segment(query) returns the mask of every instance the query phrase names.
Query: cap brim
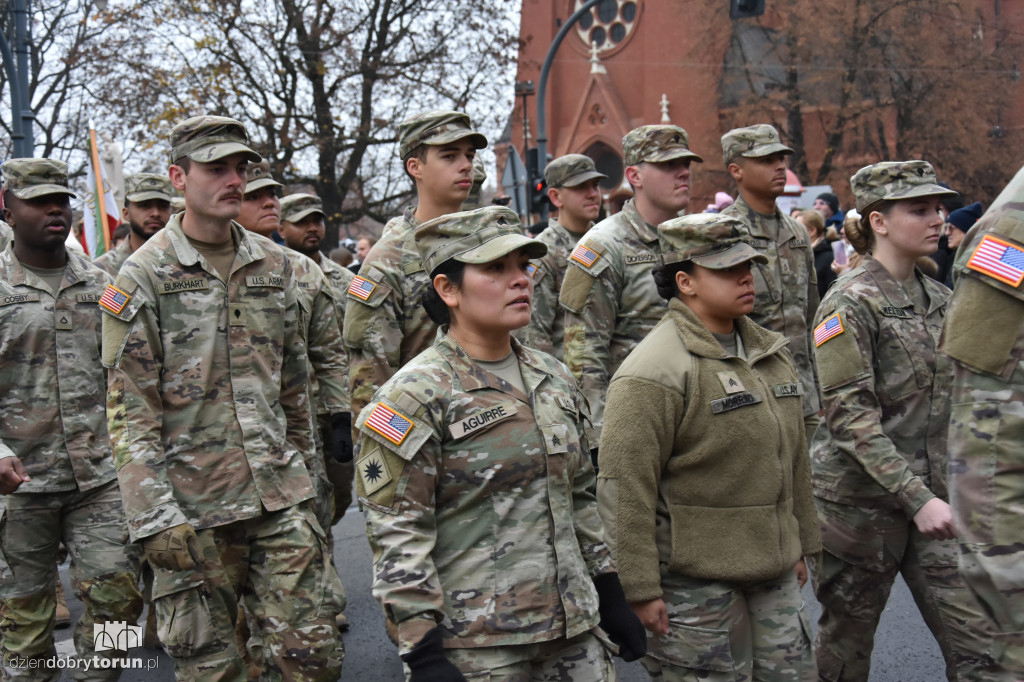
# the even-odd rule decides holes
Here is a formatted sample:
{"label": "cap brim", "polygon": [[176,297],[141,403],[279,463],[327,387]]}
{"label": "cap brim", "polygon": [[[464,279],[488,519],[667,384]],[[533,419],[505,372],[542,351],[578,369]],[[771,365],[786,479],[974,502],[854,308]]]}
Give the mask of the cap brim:
{"label": "cap brim", "polygon": [[924,185],[915,186],[886,195],[883,199],[890,200],[894,200],[916,198],[930,196],[956,196],[959,194],[952,190],[936,184],[929,183]]}
{"label": "cap brim", "polygon": [[703,158],[689,150],[681,147],[664,150],[650,155],[643,159],[643,161],[653,163],[660,163],[682,158],[687,158],[703,163]]}
{"label": "cap brim", "polygon": [[746,158],[759,158],[771,155],[780,152],[787,154],[793,154],[794,150],[780,143],[774,143],[766,145],[760,146],[754,149],[739,155]]}
{"label": "cap brim", "polygon": [[273,187],[284,187],[284,185],[270,178],[261,178],[246,184],[246,193],[247,193],[270,186]]}
{"label": "cap brim", "polygon": [[50,184],[44,184],[16,190],[11,190],[14,195],[20,199],[25,200],[52,194],[63,194],[76,199],[77,195],[66,187],[60,185]]}
{"label": "cap brim", "polygon": [[544,242],[519,234],[506,234],[491,240],[479,246],[457,255],[452,258],[463,263],[476,264],[481,264],[493,261],[521,248],[529,258],[542,258],[547,252],[547,246]]}
{"label": "cap brim", "polygon": [[763,264],[769,263],[767,257],[756,250],[750,245],[745,243],[738,243],[723,251],[718,251],[710,254],[695,256],[690,259],[695,263],[709,269],[726,269],[751,260]]}
{"label": "cap brim", "polygon": [[488,146],[488,142],[485,136],[475,131],[463,129],[447,132],[422,143],[431,146],[437,146],[451,143],[462,139],[469,138],[475,149],[481,149]]}
{"label": "cap brim", "polygon": [[326,220],[326,214],[321,209],[313,208],[307,208],[290,214],[281,216],[282,222],[296,223],[308,216],[314,214],[319,214]]}
{"label": "cap brim", "polygon": [[145,191],[143,192],[134,193],[125,197],[127,201],[135,202],[139,202],[156,199],[170,202],[172,197],[164,193],[156,191]]}
{"label": "cap brim", "polygon": [[187,154],[188,158],[194,161],[202,163],[210,163],[234,154],[241,153],[246,154],[247,160],[253,163],[258,163],[263,160],[260,155],[242,143],[232,142],[219,142],[207,146],[201,147]]}
{"label": "cap brim", "polygon": [[606,175],[596,171],[586,171],[586,172],[573,176],[561,184],[560,187],[572,188],[594,179],[603,179],[609,177]]}

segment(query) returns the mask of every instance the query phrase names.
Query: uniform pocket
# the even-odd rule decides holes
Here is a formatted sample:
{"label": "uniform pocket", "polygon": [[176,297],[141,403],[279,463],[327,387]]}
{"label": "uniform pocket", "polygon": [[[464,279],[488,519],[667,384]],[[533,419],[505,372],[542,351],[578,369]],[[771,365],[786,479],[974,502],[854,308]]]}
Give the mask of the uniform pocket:
{"label": "uniform pocket", "polygon": [[734,670],[734,663],[731,651],[731,645],[728,631],[709,629],[691,626],[669,619],[669,634],[648,639],[648,655],[658,660],[671,665],[697,670],[720,672],[730,672]]}
{"label": "uniform pocket", "polygon": [[162,580],[157,576],[153,589],[152,607],[156,609],[159,640],[167,653],[174,658],[192,658],[227,647],[226,642],[219,636],[202,580],[189,579],[179,582],[171,578]]}

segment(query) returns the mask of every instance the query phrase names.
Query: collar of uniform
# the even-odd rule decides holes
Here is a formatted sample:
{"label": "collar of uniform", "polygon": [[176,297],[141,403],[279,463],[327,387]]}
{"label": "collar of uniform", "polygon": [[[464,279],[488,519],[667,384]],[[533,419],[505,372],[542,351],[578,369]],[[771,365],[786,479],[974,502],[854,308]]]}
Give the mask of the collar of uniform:
{"label": "collar of uniform", "polygon": [[[756,211],[743,200],[742,196],[738,196],[734,202],[735,210],[744,221],[751,236],[772,240],[779,244],[797,238],[798,234],[794,229],[795,221],[788,220],[776,204],[774,214],[763,214]],[[778,220],[779,228],[779,234],[777,238],[763,231],[761,221],[755,220],[754,216],[769,217],[774,217]]]}
{"label": "collar of uniform", "polygon": [[659,254],[661,250],[658,242],[658,235],[656,227],[652,227],[647,224],[636,208],[633,199],[629,199],[623,206],[620,214],[634,229],[643,242],[649,244],[653,243],[653,247]]}
{"label": "collar of uniform", "polygon": [[[443,325],[438,329],[435,345],[438,351],[449,363],[456,375],[462,388],[467,391],[489,388],[509,394],[524,402],[529,403],[529,397],[513,387],[507,390],[496,382],[497,376],[483,370],[461,349],[448,332],[448,325]],[[512,349],[518,357],[524,382],[528,390],[532,393],[547,374],[538,369],[523,347],[513,337]]]}
{"label": "collar of uniform", "polygon": [[[181,226],[181,219],[184,213],[173,214],[164,229],[173,246],[176,255],[180,264],[184,266],[193,266],[199,264],[199,252],[193,247],[184,233]],[[231,229],[233,238],[238,245],[236,253],[236,260],[241,260],[243,265],[265,258],[266,253],[261,245],[249,238],[246,230],[237,222],[231,221]]]}
{"label": "collar of uniform", "polygon": [[[669,300],[669,313],[686,347],[692,354],[714,359],[723,359],[727,357],[725,350],[703,323],[684,303],[677,298]],[[760,327],[745,316],[736,320],[736,328],[739,332],[749,364],[754,364],[757,360],[780,350],[788,343],[784,336]]]}
{"label": "collar of uniform", "polygon": [[[8,248],[2,252],[2,257],[7,273],[7,280],[11,285],[20,286],[28,286],[50,292],[49,288],[35,282],[36,276],[24,267],[14,253],[13,248]],[[86,279],[85,271],[87,267],[85,258],[75,254],[71,249],[67,249],[67,262],[60,288],[61,291]],[[30,275],[33,281],[29,282]]]}
{"label": "collar of uniform", "polygon": [[[553,239],[547,240],[543,240],[550,245],[563,245],[570,248],[575,247],[587,233],[575,233],[559,223],[555,218],[549,220],[548,230],[550,228]],[[539,240],[546,230],[537,237]],[[549,248],[549,254],[553,251]]]}
{"label": "collar of uniform", "polygon": [[[913,306],[913,302],[900,281],[895,278],[877,259],[870,255],[866,255],[863,260],[864,271],[871,276],[889,303],[894,307],[904,308]],[[947,300],[937,288],[931,286],[930,278],[923,274],[915,265],[914,274],[924,285],[925,294],[928,300],[928,308],[924,315],[928,315],[940,308]]]}

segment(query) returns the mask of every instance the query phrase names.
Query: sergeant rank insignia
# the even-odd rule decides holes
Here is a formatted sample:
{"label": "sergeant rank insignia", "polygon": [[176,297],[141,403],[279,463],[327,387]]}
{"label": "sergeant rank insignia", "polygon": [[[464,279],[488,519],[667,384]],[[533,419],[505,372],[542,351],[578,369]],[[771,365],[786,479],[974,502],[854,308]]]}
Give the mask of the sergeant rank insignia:
{"label": "sergeant rank insignia", "polygon": [[357,275],[352,279],[347,292],[363,300],[367,300],[375,288],[376,284]]}
{"label": "sergeant rank insignia", "polygon": [[116,315],[120,313],[125,307],[131,298],[128,294],[110,284],[98,301],[99,305]]}
{"label": "sergeant rank insignia", "polygon": [[814,331],[814,340],[816,348],[830,339],[841,334],[845,331],[839,313],[836,313],[825,320],[816,327]]}
{"label": "sergeant rank insignia", "polygon": [[413,427],[413,422],[408,418],[390,409],[383,404],[377,403],[366,420],[365,425],[396,445],[400,445],[404,440]]}
{"label": "sergeant rank insignia", "polygon": [[600,254],[584,245],[580,243],[574,250],[569,257],[589,269],[600,256]]}
{"label": "sergeant rank insignia", "polygon": [[1014,287],[1018,287],[1024,279],[1024,251],[1010,243],[986,234],[966,264],[967,268],[988,276]]}

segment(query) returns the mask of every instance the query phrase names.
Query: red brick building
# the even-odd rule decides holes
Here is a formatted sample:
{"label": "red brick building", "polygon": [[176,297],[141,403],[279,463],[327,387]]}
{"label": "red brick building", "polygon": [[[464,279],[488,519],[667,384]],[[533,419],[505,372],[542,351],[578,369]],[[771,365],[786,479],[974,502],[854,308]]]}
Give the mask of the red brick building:
{"label": "red brick building", "polygon": [[[603,184],[606,192],[622,187],[621,138],[636,126],[667,121],[687,129],[691,148],[706,159],[704,164],[694,164],[691,210],[699,210],[712,201],[716,191],[736,192],[721,160],[720,137],[740,115],[738,92],[750,86],[749,73],[724,67],[740,50],[746,59],[772,59],[763,32],[756,35],[748,30],[756,20],[728,20],[726,0],[604,0],[566,36],[553,62],[547,89],[547,151],[553,158],[571,152],[589,154],[610,178]],[[556,32],[584,0],[523,0],[517,80],[539,83],[542,64]],[[832,160],[837,169],[827,177],[842,195],[849,190],[842,184],[850,169],[894,155],[898,138],[897,113],[883,108],[870,123],[862,124],[864,140],[854,140],[858,133],[847,134],[841,150]],[[1020,35],[1024,35],[1024,4],[990,0],[981,3],[978,17],[941,17],[941,21],[978,22],[974,34],[980,50],[989,53],[1010,41],[1019,49]],[[820,101],[803,107],[801,121],[806,169],[805,183],[812,184],[826,154],[828,124],[837,114],[835,104],[842,73],[832,75]],[[1019,73],[1008,72],[1003,89],[992,96],[1001,99],[998,113],[986,112],[994,120],[982,122],[1000,146],[1024,142],[1024,94]],[[517,97],[506,140],[524,156],[523,97]],[[527,98],[529,146],[536,146],[536,95]],[[793,18],[782,16],[768,0],[769,11],[755,24],[784,26]],[[780,113],[777,117],[785,141],[792,118]],[[941,22],[921,28],[942,35]],[[498,169],[504,166],[504,154],[499,143]],[[764,120],[737,120],[736,125],[747,125]],[[1015,167],[1006,170],[1007,180],[1016,171]],[[777,66],[783,78],[784,63]],[[1017,164],[1024,162],[1024,148]]]}

